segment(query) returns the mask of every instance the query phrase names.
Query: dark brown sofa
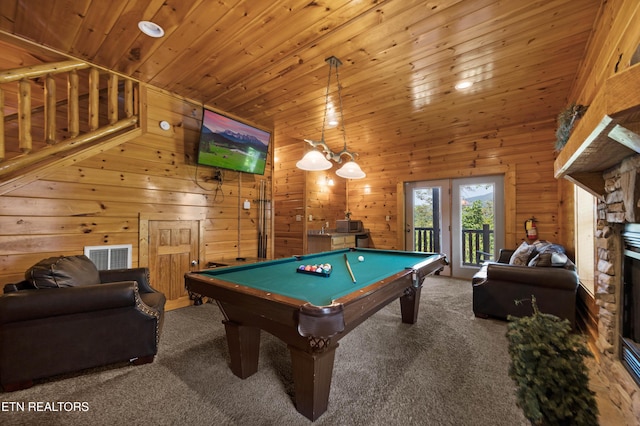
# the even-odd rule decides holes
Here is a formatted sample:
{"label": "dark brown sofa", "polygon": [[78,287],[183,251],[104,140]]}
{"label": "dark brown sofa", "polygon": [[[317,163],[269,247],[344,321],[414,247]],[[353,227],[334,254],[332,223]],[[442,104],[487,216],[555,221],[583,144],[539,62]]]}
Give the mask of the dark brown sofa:
{"label": "dark brown sofa", "polygon": [[[535,296],[538,307],[541,312],[551,314],[567,320],[575,327],[576,301],[579,278],[573,263],[569,260],[563,266],[529,266],[528,261],[521,265],[509,264],[515,250],[502,249],[499,258],[496,262],[486,262],[472,279],[473,293],[473,311],[476,317],[506,319],[509,315],[517,317],[532,315],[531,296]],[[517,305],[515,301],[523,301]],[[529,256],[534,257],[535,251]]]}
{"label": "dark brown sofa", "polygon": [[15,284],[6,284],[0,299],[0,384],[7,392],[31,386],[34,380],[95,367],[126,361],[138,364],[152,362],[157,352],[164,312],[165,296],[150,286],[148,269],[144,268],[98,271],[90,260],[83,255],[45,259],[27,272],[25,281]]}

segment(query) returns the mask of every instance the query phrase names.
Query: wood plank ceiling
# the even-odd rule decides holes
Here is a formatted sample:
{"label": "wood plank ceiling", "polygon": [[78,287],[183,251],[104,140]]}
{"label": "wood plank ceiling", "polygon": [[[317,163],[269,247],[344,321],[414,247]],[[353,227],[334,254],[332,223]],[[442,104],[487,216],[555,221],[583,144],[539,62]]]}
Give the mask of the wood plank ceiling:
{"label": "wood plank ceiling", "polygon": [[[285,143],[309,138],[319,140],[329,66],[324,59],[334,54],[344,63],[340,68],[346,133],[350,151],[364,151],[364,143],[413,144],[436,138],[444,140],[518,124],[553,119],[573,99],[566,99],[574,82],[601,2],[596,0],[318,0],[119,0],[101,1],[79,0],[3,0],[0,4],[0,30],[121,73],[265,127],[274,128]],[[162,26],[166,33],[161,39],[142,35],[137,26],[139,20],[150,20]],[[327,132],[327,141],[334,150],[340,150],[343,141],[337,132]],[[471,80],[473,87],[457,92],[453,86],[461,80]]]}

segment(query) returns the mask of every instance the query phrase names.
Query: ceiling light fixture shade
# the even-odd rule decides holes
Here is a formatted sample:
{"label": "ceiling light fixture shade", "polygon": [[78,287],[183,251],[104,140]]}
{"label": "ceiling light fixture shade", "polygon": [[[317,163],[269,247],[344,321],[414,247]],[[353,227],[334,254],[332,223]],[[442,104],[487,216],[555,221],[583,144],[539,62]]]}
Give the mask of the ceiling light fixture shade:
{"label": "ceiling light fixture shade", "polygon": [[318,171],[327,170],[331,168],[332,166],[331,162],[325,158],[321,151],[313,150],[306,153],[303,158],[296,163],[297,167],[303,170],[312,171]]}
{"label": "ceiling light fixture shade", "polygon": [[150,21],[140,21],[138,24],[138,28],[145,34],[151,37],[158,38],[163,37],[165,33],[162,27],[155,23]]}
{"label": "ceiling light fixture shade", "polygon": [[[346,134],[344,126],[344,121],[341,92],[341,86],[339,81],[338,68],[342,63],[337,57],[331,56],[325,60],[329,65],[329,72],[325,98],[325,104],[321,137],[320,141],[315,141],[308,139],[303,139],[314,148],[320,148],[322,152],[314,150],[307,153],[296,165],[299,169],[311,171],[326,170],[332,167],[330,160],[332,160],[339,164],[342,163],[342,155],[348,156],[350,160],[342,168],[337,171],[337,175],[344,178],[353,179],[357,179],[364,178],[366,175],[354,160],[358,153],[347,151]],[[335,114],[335,110],[329,99],[329,94],[331,82],[331,75],[334,67],[336,76],[339,104],[339,112],[340,114],[338,122],[342,124],[342,134],[344,143],[344,147],[342,151],[335,153],[326,144],[324,136],[328,117],[330,122],[329,125],[331,128]],[[312,153],[314,158],[307,159]]]}
{"label": "ceiling light fixture shade", "polygon": [[344,164],[341,168],[336,171],[336,175],[343,178],[352,179],[360,179],[366,177],[366,174],[362,170],[358,164],[352,160]]}

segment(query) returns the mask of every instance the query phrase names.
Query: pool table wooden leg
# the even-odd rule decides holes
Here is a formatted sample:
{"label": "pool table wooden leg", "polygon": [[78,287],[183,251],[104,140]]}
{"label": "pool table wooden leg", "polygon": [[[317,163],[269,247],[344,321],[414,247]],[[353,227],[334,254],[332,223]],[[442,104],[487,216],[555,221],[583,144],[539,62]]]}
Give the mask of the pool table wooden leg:
{"label": "pool table wooden leg", "polygon": [[295,397],[296,409],[307,418],[314,421],[327,410],[329,396],[335,355],[337,344],[328,348],[320,352],[308,352],[292,346],[289,346],[292,364],[292,369],[295,392]]}
{"label": "pool table wooden leg", "polygon": [[402,322],[409,324],[414,324],[417,320],[419,309],[420,299],[420,295],[422,287],[413,287],[413,286],[406,289],[404,295],[400,297],[401,310]]}
{"label": "pool table wooden leg", "polygon": [[240,325],[232,321],[224,321],[228,346],[231,362],[230,368],[235,375],[243,379],[247,378],[256,372],[258,368],[259,351],[260,341],[260,328]]}

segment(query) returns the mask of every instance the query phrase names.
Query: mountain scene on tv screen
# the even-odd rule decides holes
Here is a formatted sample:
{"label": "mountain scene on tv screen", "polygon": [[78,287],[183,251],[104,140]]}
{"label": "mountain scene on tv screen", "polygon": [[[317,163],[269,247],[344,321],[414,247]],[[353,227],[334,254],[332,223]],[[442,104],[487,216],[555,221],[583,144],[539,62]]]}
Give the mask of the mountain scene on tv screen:
{"label": "mountain scene on tv screen", "polygon": [[228,130],[219,133],[212,131],[206,127],[203,127],[200,139],[200,147],[199,162],[203,164],[226,168],[253,173],[263,173],[267,152],[267,146],[254,136]]}

